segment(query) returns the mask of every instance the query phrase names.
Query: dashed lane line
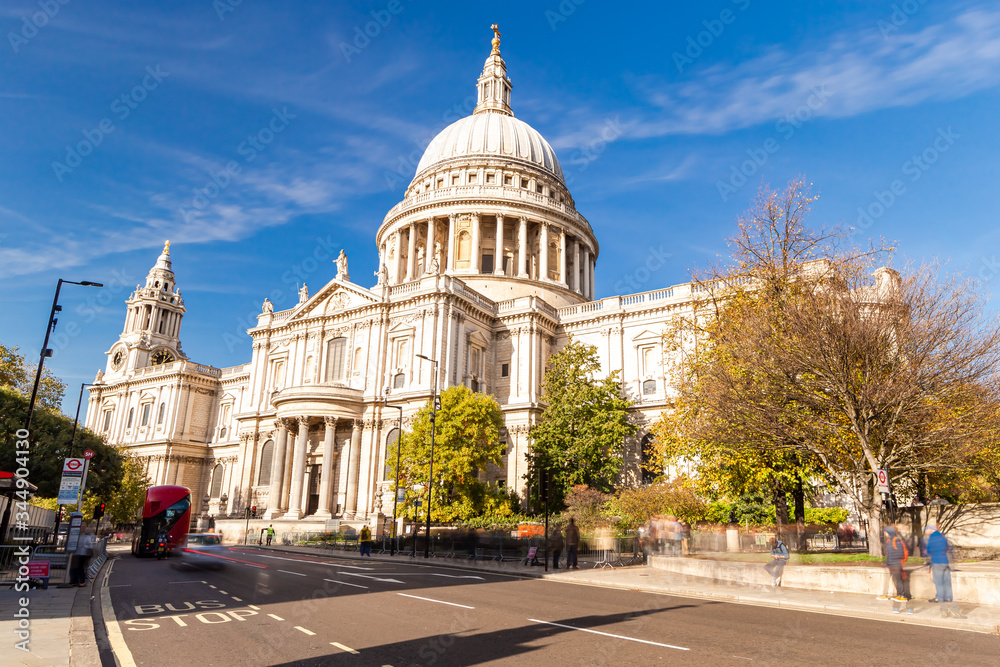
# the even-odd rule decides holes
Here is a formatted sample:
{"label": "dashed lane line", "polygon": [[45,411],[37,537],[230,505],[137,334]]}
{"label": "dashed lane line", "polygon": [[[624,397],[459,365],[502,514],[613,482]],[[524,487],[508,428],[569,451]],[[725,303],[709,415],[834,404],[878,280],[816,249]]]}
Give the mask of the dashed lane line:
{"label": "dashed lane line", "polygon": [[324,565],[328,566],[369,571],[375,569],[370,567],[356,566],[349,565],[324,561],[291,558],[267,555],[260,555],[255,553],[258,557],[263,558],[282,560],[306,563],[317,565]]}
{"label": "dashed lane line", "polygon": [[305,577],[306,575],[305,574],[296,572],[279,569],[277,571],[281,572]]}
{"label": "dashed lane line", "polygon": [[427,601],[453,606],[459,607],[467,609],[475,609],[475,607],[454,603],[418,596],[401,593],[397,593],[397,595]]}
{"label": "dashed lane line", "polygon": [[227,591],[219,590],[219,593],[224,595],[228,595]]}
{"label": "dashed lane line", "polygon": [[260,609],[261,608],[255,605],[248,605],[249,608],[255,610],[259,611]]}
{"label": "dashed lane line", "polygon": [[646,640],[620,635],[603,632],[564,624],[535,619],[528,619],[529,621],[574,630],[595,634],[608,637],[620,639],[684,651],[689,651],[689,648],[682,647]]}
{"label": "dashed lane line", "polygon": [[242,599],[234,596],[232,596],[233,601],[242,602]]}
{"label": "dashed lane line", "polygon": [[209,584],[209,586],[210,588],[218,590],[216,589],[218,588],[214,585]]}
{"label": "dashed lane line", "polygon": [[307,635],[311,636],[317,634],[313,632],[300,626],[294,626],[294,628],[302,632]]}
{"label": "dashed lane line", "polygon": [[343,651],[348,652],[352,654],[358,655],[359,651],[337,642],[330,642],[331,645],[342,650]]}
{"label": "dashed lane line", "polygon": [[366,591],[369,587],[357,584],[346,582],[335,580],[327,579],[323,580],[333,583],[366,589]]}
{"label": "dashed lane line", "polygon": [[284,621],[284,619],[274,614],[269,613],[268,616],[278,621]]}

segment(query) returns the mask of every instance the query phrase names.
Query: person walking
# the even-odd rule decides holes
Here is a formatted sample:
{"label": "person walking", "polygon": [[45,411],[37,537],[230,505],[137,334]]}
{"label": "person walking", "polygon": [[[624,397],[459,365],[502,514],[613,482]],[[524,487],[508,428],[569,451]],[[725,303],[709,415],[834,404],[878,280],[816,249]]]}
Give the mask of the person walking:
{"label": "person walking", "polygon": [[[559,569],[559,561],[561,553],[564,547],[565,543],[562,531],[560,527],[556,525],[551,534],[549,542],[549,549],[552,553],[553,569]],[[567,563],[567,570],[568,568],[568,561]]]}
{"label": "person walking", "polygon": [[906,574],[904,566],[910,552],[904,540],[898,533],[897,527],[891,524],[883,528],[885,543],[885,564],[888,569],[896,590],[896,595],[892,598],[893,604],[893,613],[900,613],[904,607],[909,615],[913,613],[912,607],[907,606],[908,597],[906,591]]}
{"label": "person walking", "polygon": [[269,524],[266,530],[266,546],[270,546],[275,535],[275,531],[273,528],[273,524]]}
{"label": "person walking", "polygon": [[360,555],[371,557],[371,532],[367,524],[362,527],[359,535]]}
{"label": "person walking", "polygon": [[73,553],[72,565],[70,573],[70,585],[75,585],[81,587],[86,586],[87,580],[87,569],[90,558],[93,553],[93,540],[88,527],[83,526],[77,542],[76,548]]}
{"label": "person walking", "polygon": [[780,586],[784,568],[789,558],[789,551],[786,545],[780,540],[775,537],[769,539],[770,553],[772,560],[763,567],[772,576],[772,587],[778,587]]}
{"label": "person walking", "polygon": [[963,618],[953,602],[950,562],[948,556],[949,545],[947,540],[938,529],[936,524],[932,521],[927,524],[924,531],[925,545],[925,556],[930,558],[931,577],[934,583],[936,592],[934,598],[928,602],[941,604],[941,616]]}
{"label": "person walking", "polygon": [[576,525],[574,518],[570,518],[569,523],[565,530],[565,544],[567,552],[566,565],[567,569],[579,569],[577,560],[580,536],[579,529]]}

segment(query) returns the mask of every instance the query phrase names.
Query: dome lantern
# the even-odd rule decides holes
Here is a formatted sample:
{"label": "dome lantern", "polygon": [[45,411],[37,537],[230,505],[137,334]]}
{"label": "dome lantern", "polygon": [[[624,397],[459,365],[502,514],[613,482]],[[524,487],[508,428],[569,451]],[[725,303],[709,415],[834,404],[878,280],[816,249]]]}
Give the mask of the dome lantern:
{"label": "dome lantern", "polygon": [[506,73],[506,65],[500,54],[499,47],[501,34],[496,23],[491,26],[495,36],[492,41],[492,52],[485,62],[483,71],[477,83],[478,93],[478,102],[473,113],[477,114],[490,112],[506,114],[510,116],[514,115],[510,105],[510,97],[512,85]]}

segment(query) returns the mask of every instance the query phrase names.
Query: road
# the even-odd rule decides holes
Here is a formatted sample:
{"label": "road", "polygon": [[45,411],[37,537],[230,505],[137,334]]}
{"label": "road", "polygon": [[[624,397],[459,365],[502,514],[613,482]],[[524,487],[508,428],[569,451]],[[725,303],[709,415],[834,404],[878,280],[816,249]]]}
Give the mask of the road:
{"label": "road", "polygon": [[122,638],[137,665],[405,665],[480,665],[484,664],[591,665],[655,664],[700,665],[778,664],[789,665],[998,665],[1000,638],[982,634],[611,589],[453,569],[401,558],[395,562],[265,551],[250,547],[231,547],[206,561],[222,569],[179,568],[181,558],[161,561],[123,556],[114,560],[105,583]]}

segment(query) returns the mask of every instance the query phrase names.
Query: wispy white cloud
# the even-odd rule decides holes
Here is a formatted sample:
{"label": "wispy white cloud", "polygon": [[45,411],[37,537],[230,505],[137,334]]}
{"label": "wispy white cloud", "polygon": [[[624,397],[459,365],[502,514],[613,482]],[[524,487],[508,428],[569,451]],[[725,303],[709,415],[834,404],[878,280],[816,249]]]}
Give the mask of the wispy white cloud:
{"label": "wispy white cloud", "polygon": [[777,47],[758,57],[731,67],[719,65],[695,73],[698,78],[683,82],[667,82],[654,76],[636,80],[634,84],[656,113],[640,112],[640,117],[629,126],[628,137],[637,139],[678,134],[719,134],[767,122],[786,115],[805,103],[815,89],[824,86],[831,96],[814,115],[835,118],[849,117],[883,109],[911,106],[930,101],[954,99],[1000,84],[1000,11],[969,10],[948,21],[912,33],[899,32],[886,39],[874,28],[866,32],[836,35],[821,49],[804,53],[792,53]]}

